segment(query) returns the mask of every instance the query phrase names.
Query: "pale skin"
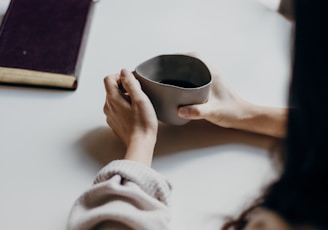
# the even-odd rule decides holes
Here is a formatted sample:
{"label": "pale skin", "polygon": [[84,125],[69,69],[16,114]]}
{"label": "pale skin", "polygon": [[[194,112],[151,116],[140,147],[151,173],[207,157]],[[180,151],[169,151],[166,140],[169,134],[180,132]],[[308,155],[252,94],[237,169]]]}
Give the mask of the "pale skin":
{"label": "pale skin", "polygon": [[[153,151],[156,141],[158,125],[155,111],[149,99],[142,91],[139,83],[135,78],[132,73],[123,69],[119,74],[109,75],[104,80],[107,95],[104,110],[107,117],[107,123],[111,126],[113,130],[123,141],[127,148],[125,158],[141,162],[147,165],[151,165]],[[187,106],[177,108],[177,112],[179,116],[193,120],[197,120],[204,119],[216,125],[227,128],[232,128],[262,134],[278,138],[283,138],[286,134],[286,127],[288,112],[288,108],[281,108],[257,105],[242,99],[225,83],[217,71],[212,69],[213,82],[208,101],[203,104]],[[118,87],[120,83],[127,92],[123,94]],[[289,17],[282,12],[278,12],[288,19],[292,21],[295,19]],[[186,55],[198,57],[196,53],[190,53]],[[281,0],[281,4],[285,2],[289,2],[291,0]]]}
{"label": "pale skin", "polygon": [[[130,160],[136,161],[144,164],[150,166],[152,161],[153,153],[157,135],[158,123],[155,111],[149,99],[142,91],[139,83],[131,73],[123,70],[118,74],[107,76],[104,80],[107,95],[106,96],[106,101],[104,107],[104,112],[107,118],[106,121],[113,130],[122,140],[126,146],[126,152],[124,158]],[[122,84],[127,93],[123,93],[119,88],[119,84]]]}
{"label": "pale skin", "polygon": [[211,71],[213,78],[213,82],[212,84],[208,102],[203,104],[181,107],[178,110],[179,116],[195,120],[200,119],[204,119],[219,126],[227,128],[232,128],[267,135],[278,138],[284,137],[286,132],[287,110],[286,108],[281,108],[256,105],[242,99],[227,85],[216,71]]}
{"label": "pale skin", "polygon": [[[136,161],[150,167],[157,136],[158,124],[156,114],[150,101],[141,89],[140,85],[131,72],[122,69],[119,74],[109,75],[104,80],[107,95],[104,110],[107,122],[112,129],[122,140],[126,146],[126,151],[124,159]],[[198,120],[202,119],[222,127],[242,130],[270,136],[277,138],[283,138],[286,134],[286,125],[288,112],[288,108],[281,108],[257,105],[244,100],[228,86],[217,72],[212,69],[213,82],[208,101],[203,104],[187,106],[177,108],[177,112],[179,116],[193,120]],[[250,218],[244,230],[290,230],[294,229],[281,217],[277,214],[269,210],[263,209],[258,209]],[[122,92],[119,86],[121,83],[126,92]],[[314,228],[304,227],[299,229],[311,230]]]}
{"label": "pale skin", "polygon": [[[104,78],[104,82],[106,90],[106,101],[104,107],[104,111],[107,123],[112,129],[122,140],[126,146],[126,152],[123,159],[135,161],[150,167],[157,138],[158,122],[155,111],[148,97],[144,94],[138,81],[131,72],[123,69],[119,74],[110,75]],[[214,79],[208,101],[203,104],[188,106],[177,108],[177,112],[179,116],[186,117],[190,119],[203,119],[222,127],[238,129],[268,135],[279,138],[284,137],[287,117],[287,109],[283,108],[275,108],[255,105],[242,99],[228,87],[217,73],[213,72],[212,73]],[[281,218],[274,213],[261,210],[251,219],[246,227],[247,230],[263,230],[280,229],[285,230],[290,229],[287,223]],[[263,220],[266,224],[259,225]],[[122,91],[120,85],[122,85],[125,91]]]}
{"label": "pale skin", "polygon": [[[127,148],[127,150],[125,158],[139,161],[147,165],[151,165],[152,155],[156,141],[158,125],[156,114],[152,105],[149,99],[143,92],[138,81],[130,71],[122,70],[119,74],[109,75],[104,80],[107,95],[104,110],[107,117],[107,122],[113,130],[123,141]],[[256,105],[242,99],[225,83],[217,72],[212,71],[213,81],[208,101],[203,104],[194,105],[177,108],[177,112],[179,116],[194,120],[204,119],[216,125],[227,128],[232,128],[267,135],[278,138],[284,137],[286,132],[286,123],[288,110],[285,108],[280,108]],[[121,83],[126,92],[124,93],[119,89]]]}

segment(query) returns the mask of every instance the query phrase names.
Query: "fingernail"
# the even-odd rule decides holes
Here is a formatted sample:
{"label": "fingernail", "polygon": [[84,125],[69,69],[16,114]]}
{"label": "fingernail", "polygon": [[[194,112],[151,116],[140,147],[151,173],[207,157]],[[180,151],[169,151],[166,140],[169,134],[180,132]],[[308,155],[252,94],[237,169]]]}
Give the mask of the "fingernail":
{"label": "fingernail", "polygon": [[129,75],[129,73],[126,69],[122,69],[121,72],[121,76],[125,77]]}
{"label": "fingernail", "polygon": [[180,108],[179,111],[179,115],[184,116],[182,117],[187,117],[189,114],[189,110],[186,108]]}

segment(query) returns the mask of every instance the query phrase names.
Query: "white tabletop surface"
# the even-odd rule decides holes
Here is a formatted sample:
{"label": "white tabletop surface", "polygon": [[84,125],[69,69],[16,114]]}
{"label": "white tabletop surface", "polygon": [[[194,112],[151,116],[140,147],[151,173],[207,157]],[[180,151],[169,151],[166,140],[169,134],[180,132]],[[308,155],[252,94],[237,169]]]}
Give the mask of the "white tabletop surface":
{"label": "white tabletop surface", "polygon": [[[106,124],[102,110],[105,97],[103,77],[110,73],[116,73],[123,67],[131,69],[146,59],[161,54],[195,51],[201,55],[204,61],[218,69],[226,81],[244,98],[258,104],[277,106],[286,106],[290,67],[290,56],[292,24],[276,13],[255,0],[168,0],[162,1],[140,0],[101,0],[96,6],[87,45],[77,91],[66,91],[9,86],[0,86],[0,229],[12,230],[23,229],[52,230],[65,229],[68,214],[75,199],[86,189],[90,187],[97,172],[106,163],[121,156],[124,148]],[[171,180],[173,187],[173,225],[178,229],[217,229],[222,222],[221,217],[235,212],[250,203],[273,174],[268,154],[275,140],[264,136],[216,127],[201,121],[178,127],[160,126],[153,167]],[[1,16],[4,12],[7,0],[1,0]]]}

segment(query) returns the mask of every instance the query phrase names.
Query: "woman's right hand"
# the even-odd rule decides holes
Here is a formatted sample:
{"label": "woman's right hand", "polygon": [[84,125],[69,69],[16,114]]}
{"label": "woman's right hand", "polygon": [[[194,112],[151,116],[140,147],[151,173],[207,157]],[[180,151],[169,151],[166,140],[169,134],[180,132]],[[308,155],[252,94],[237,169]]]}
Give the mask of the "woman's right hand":
{"label": "woman's right hand", "polygon": [[119,74],[111,75],[107,76],[104,80],[107,95],[104,107],[104,112],[106,115],[106,121],[116,134],[120,137],[127,147],[125,158],[143,163],[147,165],[151,165],[154,147],[156,142],[158,126],[158,122],[155,111],[149,99],[142,90],[140,84],[133,74],[123,69]]}

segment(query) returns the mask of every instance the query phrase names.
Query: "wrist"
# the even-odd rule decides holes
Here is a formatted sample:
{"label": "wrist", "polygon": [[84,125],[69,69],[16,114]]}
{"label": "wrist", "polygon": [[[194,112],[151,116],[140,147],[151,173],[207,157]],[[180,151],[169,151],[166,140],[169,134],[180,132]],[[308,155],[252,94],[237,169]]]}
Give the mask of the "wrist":
{"label": "wrist", "polygon": [[124,158],[130,160],[145,164],[145,165],[150,166],[152,161],[155,146],[156,140],[156,135],[149,135],[145,134],[147,135],[136,135],[132,137],[128,145],[127,146],[126,152]]}
{"label": "wrist", "polygon": [[256,107],[255,105],[243,100],[239,98],[235,100],[235,104],[232,106],[230,110],[224,118],[220,121],[220,125],[227,128],[239,129],[243,130],[248,125],[250,120],[252,120],[256,113]]}
{"label": "wrist", "polygon": [[267,135],[274,137],[281,138],[285,136],[286,130],[287,116],[288,110],[285,108],[280,108],[264,106],[256,105],[249,102],[243,101],[240,112],[237,117],[235,122],[231,128],[233,128],[252,132]]}

